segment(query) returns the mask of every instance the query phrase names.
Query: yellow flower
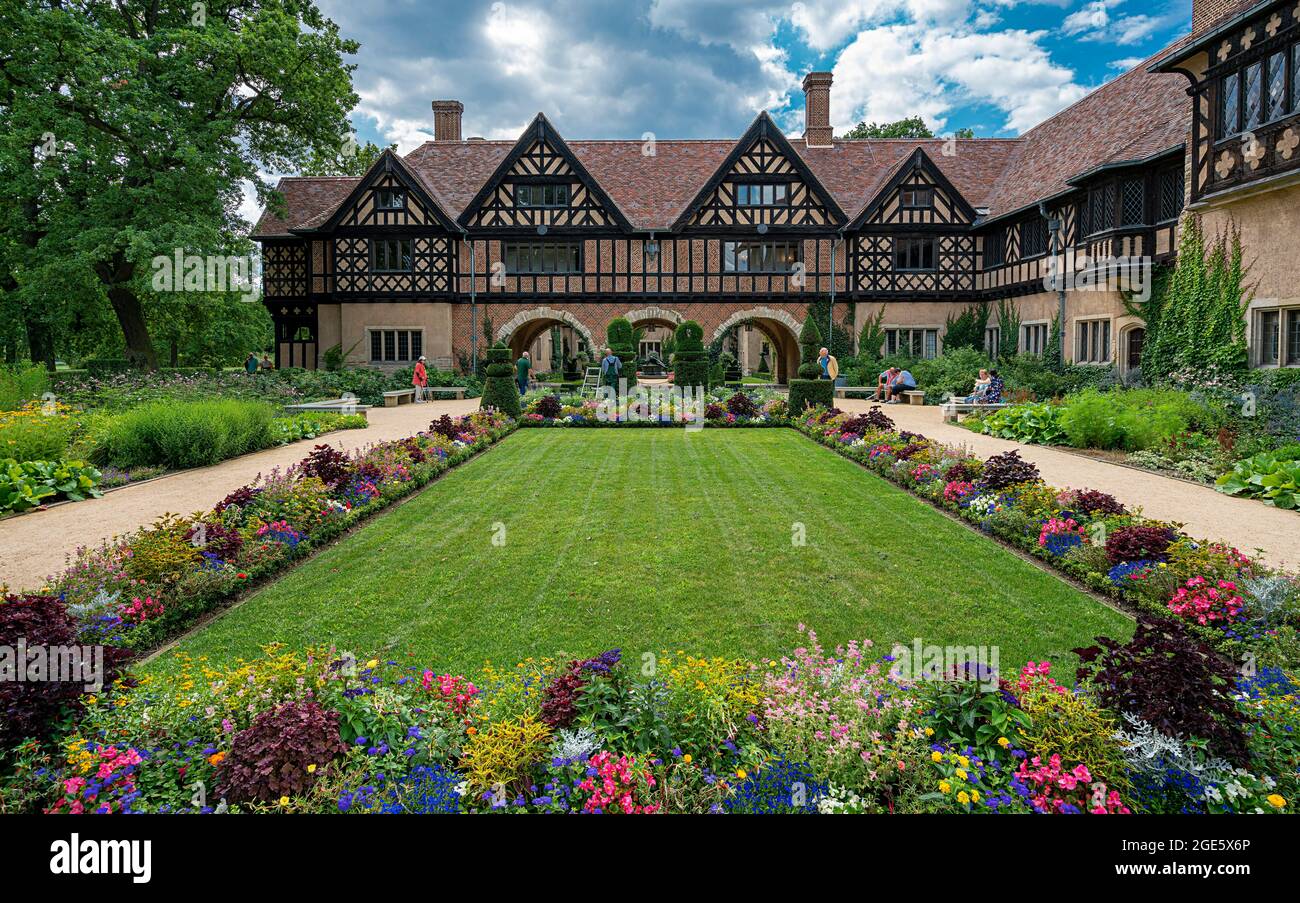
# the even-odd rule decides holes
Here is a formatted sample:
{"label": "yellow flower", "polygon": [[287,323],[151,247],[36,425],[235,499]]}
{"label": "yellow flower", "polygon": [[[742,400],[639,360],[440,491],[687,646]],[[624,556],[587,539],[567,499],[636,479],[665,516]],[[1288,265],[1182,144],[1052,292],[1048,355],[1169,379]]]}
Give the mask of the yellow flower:
{"label": "yellow flower", "polygon": [[682,759],[684,764],[690,764],[692,761],[692,757],[689,753],[683,755]]}
{"label": "yellow flower", "polygon": [[927,737],[933,736],[934,732],[933,728],[927,727],[924,732]]}
{"label": "yellow flower", "polygon": [[979,800],[979,794],[977,790],[971,790],[971,800],[977,803]]}
{"label": "yellow flower", "polygon": [[308,774],[314,774],[317,769],[317,764],[310,764],[307,768]]}
{"label": "yellow flower", "polygon": [[1267,801],[1276,808],[1281,809],[1286,805],[1286,800],[1280,794],[1272,794],[1267,797]]}
{"label": "yellow flower", "polygon": [[365,664],[366,669],[373,669],[377,667],[379,663],[377,659],[372,659]]}
{"label": "yellow flower", "polygon": [[966,770],[962,768],[958,768],[955,772],[956,776],[962,780],[966,780],[968,776]]}
{"label": "yellow flower", "polygon": [[943,758],[942,754],[938,751],[933,751],[931,755],[932,762],[941,762]]}
{"label": "yellow flower", "polygon": [[288,805],[290,801],[288,796],[282,796],[279,801],[279,805],[283,807]]}
{"label": "yellow flower", "polygon": [[962,768],[967,768],[969,765],[969,759],[964,756],[958,756],[958,762]]}
{"label": "yellow flower", "polygon": [[1010,745],[1010,741],[1005,737],[998,737],[997,744],[1004,749]]}
{"label": "yellow flower", "polygon": [[744,780],[747,776],[747,772],[743,769],[737,769],[736,774],[737,778]]}
{"label": "yellow flower", "polygon": [[960,791],[957,796],[958,803],[966,804],[970,802],[970,796],[964,791]]}
{"label": "yellow flower", "polygon": [[944,780],[939,782],[939,788],[942,793],[946,794],[951,791],[951,785],[948,781]]}

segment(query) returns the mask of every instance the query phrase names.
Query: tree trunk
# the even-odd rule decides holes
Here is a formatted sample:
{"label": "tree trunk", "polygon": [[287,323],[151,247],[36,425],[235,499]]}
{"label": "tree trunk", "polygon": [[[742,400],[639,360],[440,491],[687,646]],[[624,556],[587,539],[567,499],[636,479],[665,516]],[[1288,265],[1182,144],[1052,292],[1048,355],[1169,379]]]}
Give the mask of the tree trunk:
{"label": "tree trunk", "polygon": [[108,298],[122,330],[126,349],[126,357],[133,367],[152,371],[158,369],[158,358],[149,335],[140,300],[130,283],[134,266],[119,253],[110,260],[96,265],[95,270],[101,281],[106,285]]}
{"label": "tree trunk", "polygon": [[170,362],[170,367],[174,368],[178,367],[178,342],[174,337],[170,341],[170,354],[169,358]]}
{"label": "tree trunk", "polygon": [[56,370],[53,338],[50,329],[46,324],[28,319],[25,324],[30,356],[33,363],[44,365],[50,373]]}

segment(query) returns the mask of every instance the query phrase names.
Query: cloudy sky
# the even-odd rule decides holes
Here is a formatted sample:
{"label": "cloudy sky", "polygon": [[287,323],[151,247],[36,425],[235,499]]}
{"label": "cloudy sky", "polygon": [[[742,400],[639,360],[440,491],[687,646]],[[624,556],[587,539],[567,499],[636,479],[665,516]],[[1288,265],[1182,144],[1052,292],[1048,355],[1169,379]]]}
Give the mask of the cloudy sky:
{"label": "cloudy sky", "polygon": [[458,99],[465,104],[464,135],[515,139],[535,113],[543,110],[566,138],[637,138],[650,131],[660,138],[735,137],[765,108],[793,135],[802,131],[802,74],[814,69],[833,70],[832,119],[838,133],[861,120],[889,121],[920,114],[938,135],[969,126],[980,136],[1015,136],[1168,44],[1189,29],[1191,0],[801,0],[783,3],[758,0],[500,0],[493,2],[430,2],[426,0],[317,0],[345,35],[361,42],[354,79],[361,100],[352,118],[360,138],[409,150],[432,137],[431,99]]}

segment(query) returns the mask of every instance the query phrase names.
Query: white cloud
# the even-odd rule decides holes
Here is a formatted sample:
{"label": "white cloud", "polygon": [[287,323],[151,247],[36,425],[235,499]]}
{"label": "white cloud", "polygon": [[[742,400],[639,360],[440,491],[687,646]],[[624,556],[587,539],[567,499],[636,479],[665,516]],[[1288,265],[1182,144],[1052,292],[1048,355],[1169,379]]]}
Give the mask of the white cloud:
{"label": "white cloud", "polygon": [[1154,14],[1116,15],[1111,11],[1124,4],[1125,0],[1092,0],[1065,18],[1062,24],[1062,32],[1068,36],[1077,36],[1080,41],[1113,43],[1123,46],[1129,46],[1142,42],[1157,32],[1170,28],[1186,19],[1186,10],[1183,4],[1166,2],[1165,11]]}

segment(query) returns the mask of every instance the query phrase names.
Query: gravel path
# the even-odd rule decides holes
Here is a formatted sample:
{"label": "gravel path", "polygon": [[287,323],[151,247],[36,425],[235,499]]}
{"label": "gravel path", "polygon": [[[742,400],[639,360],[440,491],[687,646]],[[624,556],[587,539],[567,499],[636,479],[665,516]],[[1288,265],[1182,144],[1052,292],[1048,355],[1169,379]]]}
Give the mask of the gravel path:
{"label": "gravel path", "polygon": [[432,419],[444,413],[459,415],[478,409],[478,399],[435,401],[368,410],[369,425],[366,429],[338,431],[325,436],[257,452],[208,467],[184,471],[108,492],[100,499],[61,504],[0,521],[0,587],[7,583],[11,589],[38,589],[49,576],[59,572],[79,546],[91,546],[151,523],[165,513],[185,514],[210,508],[236,487],[249,483],[259,474],[299,462],[316,444],[327,443],[348,451],[386,440],[405,438],[427,427]]}
{"label": "gravel path", "polygon": [[[1276,566],[1300,567],[1300,513],[1273,508],[1258,501],[1227,496],[1203,486],[1099,460],[1056,448],[1023,444],[978,434],[956,425],[943,423],[938,406],[885,405],[883,409],[900,427],[950,444],[964,445],[983,458],[1016,448],[1024,459],[1034,462],[1047,482],[1061,488],[1096,489],[1110,493],[1131,507],[1140,506],[1146,516],[1183,524],[1187,533],[1194,537],[1227,542],[1249,555],[1262,548],[1262,559]],[[873,404],[859,399],[836,402],[842,410],[867,411]]]}
{"label": "gravel path", "polygon": [[[475,399],[371,409],[368,429],[345,431],[248,455],[210,467],[186,471],[107,493],[102,499],[65,504],[0,521],[0,586],[7,583],[11,589],[40,587],[49,575],[59,572],[79,545],[93,545],[150,523],[165,513],[185,514],[211,507],[231,490],[252,481],[260,473],[299,462],[320,440],[350,451],[380,441],[410,436],[442,413],[460,415],[478,408]],[[1225,496],[1209,488],[1047,447],[1026,445],[977,434],[943,422],[938,407],[893,405],[886,408],[898,426],[951,444],[964,445],[983,457],[1015,448],[1038,466],[1045,480],[1059,487],[1102,489],[1132,506],[1140,505],[1147,516],[1182,523],[1191,536],[1227,541],[1248,554],[1262,548],[1264,560],[1276,566],[1300,567],[1300,514],[1271,508],[1259,502]],[[846,400],[838,403],[843,410],[864,411],[872,405],[868,401]]]}

